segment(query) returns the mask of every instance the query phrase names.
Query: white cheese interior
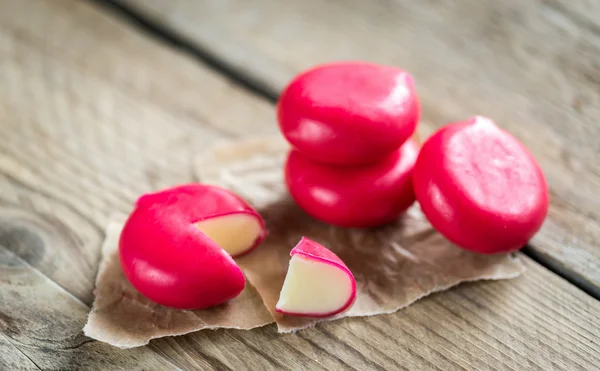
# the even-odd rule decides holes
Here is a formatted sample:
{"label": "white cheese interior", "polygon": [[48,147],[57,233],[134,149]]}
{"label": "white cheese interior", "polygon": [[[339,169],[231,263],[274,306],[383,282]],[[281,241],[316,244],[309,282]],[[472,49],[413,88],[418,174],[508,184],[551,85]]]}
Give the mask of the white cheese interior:
{"label": "white cheese interior", "polygon": [[352,294],[352,287],[350,278],[347,273],[338,267],[322,261],[309,259],[301,255],[297,254],[292,256],[286,277],[276,307],[284,312],[302,314],[325,314],[337,311],[345,305]]}
{"label": "white cheese interior", "polygon": [[261,225],[256,218],[248,214],[239,213],[241,214],[232,214],[209,219],[196,223],[196,226],[213,241],[231,255],[235,256],[240,254],[251,248],[255,241],[261,232]]}

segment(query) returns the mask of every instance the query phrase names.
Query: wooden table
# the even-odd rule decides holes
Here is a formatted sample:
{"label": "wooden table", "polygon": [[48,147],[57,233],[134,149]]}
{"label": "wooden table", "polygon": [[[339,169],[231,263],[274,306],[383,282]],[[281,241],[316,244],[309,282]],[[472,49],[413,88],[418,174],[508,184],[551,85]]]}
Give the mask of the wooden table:
{"label": "wooden table", "polygon": [[[587,0],[520,0],[408,1],[312,0],[308,1],[228,0],[213,1],[123,0],[112,4],[82,0],[0,0],[0,369],[292,369],[598,369],[600,365],[600,196],[600,3]],[[123,351],[84,337],[81,331],[91,304],[104,226],[113,211],[126,212],[140,193],[192,180],[191,156],[217,139],[275,133],[273,105],[279,91],[296,72],[319,62],[341,59],[361,59],[401,66],[414,74],[423,106],[422,135],[428,135],[440,125],[478,113],[489,115],[528,145],[548,175],[552,196],[550,214],[543,229],[522,252],[529,271],[515,280],[468,284],[424,299],[392,315],[339,320],[291,335],[278,335],[273,325],[253,331],[218,330],[156,340],[146,347]]]}

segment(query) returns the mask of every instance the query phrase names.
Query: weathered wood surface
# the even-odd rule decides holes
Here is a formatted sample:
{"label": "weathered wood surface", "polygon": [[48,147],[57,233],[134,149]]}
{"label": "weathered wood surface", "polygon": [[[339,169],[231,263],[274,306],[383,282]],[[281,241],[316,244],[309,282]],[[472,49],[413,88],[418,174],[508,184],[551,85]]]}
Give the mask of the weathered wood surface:
{"label": "weathered wood surface", "polygon": [[6,336],[0,333],[0,369],[5,370],[37,370],[40,368],[15,346],[14,346]]}
{"label": "weathered wood surface", "polygon": [[134,199],[142,192],[191,180],[191,155],[219,138],[273,132],[275,128],[272,106],[202,65],[149,38],[104,9],[76,0],[1,1],[0,21],[0,273],[0,365],[15,369],[136,369],[192,368],[241,369],[339,369],[437,368],[442,369],[592,369],[599,363],[599,303],[527,258],[528,271],[521,279],[470,284],[423,300],[393,315],[337,321],[292,335],[278,335],[273,326],[251,331],[218,330],[153,341],[151,346],[124,352],[81,336],[93,288],[104,224],[112,211],[127,212]]}
{"label": "weathered wood surface", "polygon": [[274,96],[298,72],[314,64],[335,60],[359,59],[401,66],[414,74],[423,106],[422,130],[425,135],[444,124],[478,114],[490,116],[526,143],[542,165],[549,180],[552,196],[548,222],[531,243],[532,251],[547,264],[563,272],[600,298],[600,199],[596,195],[600,186],[600,123],[600,3],[586,0],[487,1],[404,1],[318,0],[312,1],[226,0],[215,2],[200,2],[189,0],[117,0],[139,13],[164,26],[217,57]]}
{"label": "weathered wood surface", "polygon": [[[271,107],[266,102],[253,98],[222,77],[164,47],[141,36],[114,17],[85,2],[53,1],[18,2],[8,0],[0,2],[0,174],[0,245],[29,264],[10,275],[8,253],[3,253],[0,260],[1,304],[0,331],[12,345],[45,369],[125,369],[129,368],[164,369],[167,361],[148,348],[126,352],[86,339],[80,334],[93,298],[93,287],[106,220],[112,211],[128,212],[134,199],[143,192],[190,180],[192,153],[210,144],[217,138],[270,128]],[[20,362],[23,358],[10,351],[2,362]],[[35,295],[26,296],[21,290],[45,293],[42,300],[35,301]],[[21,279],[38,280],[23,289]],[[35,270],[48,277],[51,284],[42,281]],[[198,358],[199,365],[208,365]]]}
{"label": "weathered wood surface", "polygon": [[32,267],[12,252],[0,245],[0,325],[3,335],[13,347],[18,349],[6,350],[1,348],[0,358],[11,366],[8,370],[22,368],[62,369],[177,369],[170,361],[147,348],[141,348],[125,351],[117,351],[109,345],[93,341],[80,334],[81,327],[85,322],[89,308]]}

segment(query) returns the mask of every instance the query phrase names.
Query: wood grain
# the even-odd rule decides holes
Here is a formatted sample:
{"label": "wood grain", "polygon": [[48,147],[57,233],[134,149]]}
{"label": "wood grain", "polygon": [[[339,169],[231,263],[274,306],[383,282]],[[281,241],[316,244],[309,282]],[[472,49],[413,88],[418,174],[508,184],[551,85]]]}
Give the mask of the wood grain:
{"label": "wood grain", "polygon": [[[34,7],[5,0],[0,18],[0,81],[6,82],[0,92],[0,109],[4,139],[0,141],[1,197],[7,207],[0,216],[13,229],[34,229],[48,246],[43,264],[59,283],[89,305],[104,225],[108,215],[115,211],[128,212],[134,200],[143,192],[191,180],[191,155],[219,138],[250,132],[259,133],[269,127],[270,105],[256,98],[249,105],[247,93],[235,88],[225,79],[136,34],[89,5],[68,1],[40,1]],[[14,207],[26,203],[33,215]],[[60,271],[65,261],[72,262],[73,269]],[[14,249],[23,250],[29,243],[14,244]],[[53,245],[66,245],[68,249],[54,249]],[[236,102],[236,110],[228,109],[231,102]]]}
{"label": "wood grain", "polygon": [[23,353],[8,339],[8,337],[0,333],[0,369],[5,370],[40,370],[40,368]]}
{"label": "wood grain", "polygon": [[[0,245],[0,329],[11,344],[20,351],[6,351],[7,356],[5,360],[19,367],[28,368],[32,365],[41,369],[176,369],[174,365],[165,358],[146,348],[141,348],[125,351],[116,351],[109,345],[93,341],[83,336],[80,331],[85,322],[89,308],[41,274],[19,257]],[[20,354],[28,360],[16,359]]]}
{"label": "wood grain", "polygon": [[181,35],[199,48],[211,53],[274,96],[296,73],[314,64],[335,60],[359,59],[401,66],[414,74],[423,106],[422,133],[428,134],[445,123],[464,119],[475,114],[487,115],[514,134],[528,146],[540,162],[549,180],[552,196],[548,222],[532,242],[533,252],[543,261],[568,275],[600,298],[600,199],[595,195],[600,187],[599,141],[600,91],[600,6],[597,2],[545,0],[531,1],[393,1],[327,0],[272,2],[267,0],[203,2],[187,0],[118,0],[144,16]]}
{"label": "wood grain", "polygon": [[[22,352],[42,358],[50,343],[54,346],[55,357],[46,356],[43,368],[70,369],[78,366],[90,368],[96,362],[115,360],[126,366],[135,361],[134,354],[150,354],[148,363],[138,363],[150,369],[164,368],[149,348],[140,353],[125,353],[95,342],[86,343],[83,351],[69,351],[85,340],[80,334],[88,309],[79,300],[89,306],[93,298],[93,288],[105,223],[113,211],[128,212],[133,202],[141,193],[192,180],[191,161],[193,153],[220,138],[240,135],[251,130],[257,133],[271,130],[271,106],[260,99],[252,98],[224,78],[160,45],[136,34],[133,30],[87,3],[65,1],[7,2],[0,2],[0,123],[0,244],[74,296],[66,307],[47,296],[45,301],[28,301],[27,316],[42,316],[36,327],[28,327],[29,321],[14,321],[22,317],[21,302],[12,297],[0,311],[3,316],[16,322],[21,336],[17,339],[3,327],[1,332]],[[58,327],[58,338],[47,327],[44,333],[35,333],[42,326]],[[22,356],[4,359],[19,361]],[[230,104],[240,105],[234,111]]]}
{"label": "wood grain", "polygon": [[146,37],[110,13],[84,2],[72,0],[39,0],[34,2],[0,1],[0,19],[0,210],[0,359],[12,369],[102,369],[171,368],[170,362],[184,369],[417,369],[514,368],[588,370],[598,365],[599,303],[530,260],[528,273],[516,280],[468,285],[426,299],[394,315],[342,320],[292,335],[278,335],[273,325],[256,331],[207,331],[152,342],[150,347],[124,352],[84,338],[80,333],[90,303],[104,225],[111,211],[127,212],[139,193],[191,180],[191,156],[219,138],[274,132],[272,106],[207,68]]}

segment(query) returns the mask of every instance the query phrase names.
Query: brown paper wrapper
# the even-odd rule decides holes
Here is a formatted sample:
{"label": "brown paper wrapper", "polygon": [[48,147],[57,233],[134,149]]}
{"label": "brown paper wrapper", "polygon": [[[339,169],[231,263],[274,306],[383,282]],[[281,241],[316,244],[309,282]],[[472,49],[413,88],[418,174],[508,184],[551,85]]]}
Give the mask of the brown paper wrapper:
{"label": "brown paper wrapper", "polygon": [[118,241],[125,217],[112,217],[107,228],[105,241],[102,248],[102,257],[96,281],[95,300],[84,329],[84,335],[121,348],[130,348],[147,344],[151,339],[174,335],[181,335],[204,329],[230,328],[247,330],[272,323],[273,319],[262,303],[261,298],[251,285],[247,285],[239,296],[223,305],[205,310],[180,310],[159,305],[142,296],[127,280],[121,268],[118,253]]}
{"label": "brown paper wrapper", "polygon": [[[127,281],[121,269],[117,251],[118,241],[124,217],[112,218],[107,228],[96,285],[94,305],[84,329],[86,336],[123,348],[145,345],[152,339],[172,335],[180,335],[199,330],[220,328],[251,329],[276,321],[280,332],[290,332],[311,326],[321,321],[350,316],[363,316],[394,312],[431,293],[444,290],[461,282],[483,279],[501,279],[517,277],[525,270],[517,256],[507,254],[490,256],[471,253],[455,247],[433,230],[416,205],[391,225],[369,230],[337,228],[314,220],[297,207],[285,191],[282,168],[288,146],[280,138],[261,138],[224,144],[201,155],[196,161],[197,175],[201,181],[222,186],[239,194],[255,206],[264,217],[270,233],[266,241],[252,253],[237,260],[249,281],[241,295],[225,304],[208,310],[187,311],[164,307],[145,298]],[[280,315],[274,310],[288,267],[290,250],[302,237],[306,236],[331,249],[349,266],[357,281],[357,299],[349,310],[334,317],[319,319]]]}
{"label": "brown paper wrapper", "polygon": [[[270,235],[263,244],[252,253],[237,260],[250,282],[256,289],[277,323],[280,332],[290,332],[312,326],[318,322],[349,316],[366,316],[394,312],[431,293],[447,289],[461,282],[485,279],[503,279],[517,277],[524,271],[524,267],[516,255],[507,254],[493,255],[476,254],[458,248],[446,240],[432,228],[416,204],[393,224],[374,229],[344,229],[318,222],[299,209],[287,194],[283,180],[283,165],[288,148],[287,144],[279,138],[259,138],[220,145],[198,157],[195,164],[198,178],[203,182],[219,185],[235,192],[253,204],[264,218]],[[354,274],[357,284],[357,299],[349,310],[336,316],[323,319],[287,316],[274,311],[290,260],[289,252],[303,235],[328,247],[342,259]]]}

